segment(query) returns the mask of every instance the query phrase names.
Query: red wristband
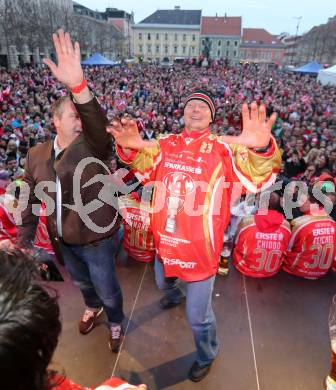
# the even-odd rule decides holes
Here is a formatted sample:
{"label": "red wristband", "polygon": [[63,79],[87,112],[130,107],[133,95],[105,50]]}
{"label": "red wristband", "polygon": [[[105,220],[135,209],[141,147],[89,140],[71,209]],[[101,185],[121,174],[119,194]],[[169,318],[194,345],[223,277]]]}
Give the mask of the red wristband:
{"label": "red wristband", "polygon": [[72,88],[70,88],[70,89],[72,93],[76,94],[80,93],[83,89],[84,90],[87,85],[87,82],[85,78],[84,78],[81,83],[81,84],[78,85]]}

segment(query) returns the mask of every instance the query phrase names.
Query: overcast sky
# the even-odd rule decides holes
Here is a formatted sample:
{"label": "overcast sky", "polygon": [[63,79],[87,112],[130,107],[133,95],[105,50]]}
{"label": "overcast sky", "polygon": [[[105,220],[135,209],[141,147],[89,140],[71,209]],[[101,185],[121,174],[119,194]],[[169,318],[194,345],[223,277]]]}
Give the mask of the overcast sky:
{"label": "overcast sky", "polygon": [[302,16],[299,28],[299,34],[307,31],[312,27],[326,22],[328,18],[336,15],[336,0],[330,0],[235,0],[227,1],[211,0],[207,1],[201,0],[161,0],[157,1],[133,0],[75,0],[79,3],[95,10],[103,11],[108,7],[121,9],[129,12],[134,11],[136,23],[142,20],[154,12],[158,9],[173,9],[175,5],[179,6],[183,9],[202,9],[202,16],[215,16],[216,13],[222,17],[226,12],[228,16],[243,16],[243,27],[260,28],[264,28],[273,34],[279,34],[282,32],[288,32],[295,35],[297,23],[296,17]]}

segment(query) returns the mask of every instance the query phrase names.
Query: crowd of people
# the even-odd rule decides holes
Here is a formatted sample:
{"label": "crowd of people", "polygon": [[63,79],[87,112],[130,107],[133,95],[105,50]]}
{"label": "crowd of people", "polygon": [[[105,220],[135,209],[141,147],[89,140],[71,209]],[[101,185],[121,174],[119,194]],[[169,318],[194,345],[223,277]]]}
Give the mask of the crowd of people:
{"label": "crowd of people", "polygon": [[[174,159],[177,137],[173,146],[163,136],[181,134],[193,122],[191,111],[205,109],[203,118],[207,126],[198,129],[200,134],[210,124],[211,133],[220,136],[238,136],[242,133],[244,110],[243,103],[265,103],[267,116],[277,112],[277,118],[272,127],[272,134],[281,151],[282,164],[277,180],[282,181],[281,190],[270,195],[269,209],[263,217],[255,212],[263,210],[260,202],[251,215],[237,214],[240,223],[231,224],[228,235],[235,239],[234,266],[245,275],[256,277],[273,276],[283,264],[286,271],[295,275],[314,279],[323,275],[334,266],[335,248],[335,221],[325,213],[324,204],[314,195],[314,186],[327,196],[334,212],[336,175],[336,87],[323,87],[312,77],[264,69],[254,65],[227,66],[213,61],[208,68],[187,63],[166,67],[151,64],[125,65],[111,68],[99,67],[85,68],[84,84],[74,83],[73,93],[76,100],[76,92],[82,100],[75,101],[85,133],[84,139],[91,147],[95,138],[94,128],[99,129],[101,137],[93,148],[101,158],[108,156],[112,167],[129,165],[142,176],[150,169],[166,180],[161,171],[154,171],[161,160],[162,149]],[[0,68],[0,178],[3,192],[9,182],[14,181],[19,185],[24,175],[26,155],[31,147],[54,140],[57,132],[58,142],[52,142],[56,161],[58,154],[65,160],[76,156],[63,152],[73,147],[73,139],[62,137],[62,116],[64,110],[72,114],[76,107],[68,98],[64,98],[55,112],[55,102],[67,93],[64,84],[71,88],[71,76],[62,84],[45,67],[26,67],[10,71]],[[161,261],[155,260],[156,275],[159,287],[165,291],[174,290],[174,301],[167,295],[160,302],[162,309],[168,309],[180,303],[182,295],[176,297],[176,286],[167,285],[167,276],[179,277],[187,283],[187,316],[194,334],[198,357],[189,374],[190,380],[199,381],[207,374],[218,351],[215,320],[210,304],[212,287],[214,281],[213,268],[219,266],[216,259],[193,272],[185,266],[188,260],[175,264],[170,260],[171,248],[182,244],[164,233],[173,234],[176,228],[177,198],[172,195],[167,201],[169,214],[161,238]],[[122,337],[122,296],[117,280],[112,281],[118,291],[100,293],[99,289],[106,281],[94,279],[89,264],[87,244],[83,239],[103,245],[110,232],[103,237],[86,232],[75,238],[69,223],[62,222],[58,213],[55,233],[61,240],[60,244],[71,276],[81,288],[87,308],[91,310],[90,324],[82,319],[79,331],[85,334],[91,331],[95,319],[104,308],[108,316],[111,328],[110,347],[113,352],[118,352]],[[248,178],[244,169],[244,158],[257,161],[253,168],[260,185],[269,180],[269,175],[277,171],[278,150],[272,139],[260,148],[244,144],[244,150],[225,145],[208,135],[207,141],[203,149],[208,167],[223,155],[234,162],[229,174],[252,187],[252,173]],[[130,215],[130,207],[135,216],[124,225],[126,249],[131,257],[141,261],[152,260],[155,256],[153,240],[148,234],[157,234],[166,215],[158,218],[152,227],[149,204],[144,218],[138,194],[134,194],[122,204],[126,208],[125,221]],[[135,158],[136,153],[129,154],[129,149],[139,149],[138,154],[146,153],[146,142],[142,148],[125,141],[121,135],[122,129],[111,131],[118,145],[105,142],[105,116],[98,116],[99,110],[86,87],[86,81],[94,92],[112,127],[122,117],[134,118],[137,130],[144,141],[161,140],[151,153],[150,167],[145,168]],[[309,192],[291,218],[286,215],[284,187],[295,180],[305,183]],[[203,297],[206,314],[211,324],[201,335],[194,308],[201,306]],[[197,241],[199,251],[192,254],[195,258],[204,252],[202,258],[217,253],[217,243],[209,243]],[[88,267],[90,276],[68,265],[82,257]],[[119,295],[118,312],[112,305],[109,295]],[[228,215],[224,216],[225,222],[218,222],[220,228],[214,233],[223,235]],[[309,252],[303,254],[302,243],[309,235]],[[257,172],[264,158],[271,160],[270,166]],[[100,251],[105,265],[110,247]],[[193,288],[196,282],[200,293],[202,285],[205,292],[198,297]],[[247,157],[242,156],[247,147],[254,151]],[[189,253],[184,247],[178,254],[183,257]],[[90,295],[84,286],[90,278]],[[42,147],[35,150],[34,160],[38,160],[38,150],[43,151]],[[295,188],[291,191],[300,198],[302,194]],[[8,234],[2,230],[2,239],[8,239]],[[255,125],[258,121],[257,108],[251,108],[256,112]],[[128,132],[128,122],[121,122]],[[282,257],[288,249],[292,255]],[[56,66],[49,63],[55,74]],[[252,236],[255,240],[255,246],[251,246]],[[60,172],[56,171],[56,185]],[[189,228],[184,225],[185,232],[189,234]],[[205,339],[209,348],[203,348]],[[30,166],[29,175],[34,182]],[[292,220],[291,227],[285,218]],[[88,147],[83,151],[89,156]],[[56,323],[57,337],[60,330]],[[314,264],[307,266],[311,258]],[[217,153],[210,154],[213,147]],[[34,167],[40,176],[39,167]]]}
{"label": "crowd of people", "polygon": [[[242,124],[241,111],[242,102],[264,102],[267,107],[267,113],[277,112],[278,116],[273,131],[278,143],[283,150],[283,165],[281,173],[290,178],[297,178],[311,183],[325,171],[334,177],[336,173],[336,87],[322,87],[314,77],[275,71],[268,71],[253,65],[243,65],[236,67],[220,67],[214,63],[209,69],[187,64],[179,64],[169,68],[156,65],[142,64],[110,68],[96,67],[87,68],[85,73],[107,114],[110,119],[127,113],[137,120],[139,130],[145,139],[159,138],[160,134],[179,133],[183,128],[183,101],[191,89],[206,89],[214,96],[217,108],[215,122],[210,126],[213,132],[220,135],[226,134],[233,135],[240,133]],[[2,87],[0,94],[0,158],[2,165],[2,178],[21,176],[25,156],[29,147],[54,137],[51,107],[56,99],[66,94],[64,87],[53,78],[48,69],[28,67],[9,71],[4,68],[0,69],[0,83]],[[17,164],[11,157],[16,156]]]}
{"label": "crowd of people", "polygon": [[[89,67],[85,69],[85,75],[110,120],[123,116],[125,113],[136,119],[139,131],[144,139],[158,139],[161,135],[181,132],[184,126],[183,117],[184,99],[190,90],[202,88],[210,92],[215,99],[216,107],[216,116],[210,130],[217,135],[237,135],[241,132],[242,122],[241,109],[242,103],[255,101],[266,104],[267,113],[276,112],[278,116],[272,132],[282,152],[282,163],[278,178],[287,183],[293,180],[303,181],[311,188],[318,180],[335,182],[336,170],[336,87],[322,87],[317,81],[315,77],[283,72],[276,70],[269,71],[252,64],[233,67],[229,67],[223,63],[213,62],[206,68],[188,62],[170,67],[148,64],[113,67]],[[2,86],[0,93],[0,178],[3,187],[11,180],[23,178],[25,159],[28,149],[37,144],[55,138],[55,130],[52,118],[52,105],[60,97],[67,93],[63,85],[55,79],[47,68],[35,67],[27,67],[9,71],[4,68],[0,68],[0,82]],[[116,165],[116,159],[112,157],[112,164]]]}

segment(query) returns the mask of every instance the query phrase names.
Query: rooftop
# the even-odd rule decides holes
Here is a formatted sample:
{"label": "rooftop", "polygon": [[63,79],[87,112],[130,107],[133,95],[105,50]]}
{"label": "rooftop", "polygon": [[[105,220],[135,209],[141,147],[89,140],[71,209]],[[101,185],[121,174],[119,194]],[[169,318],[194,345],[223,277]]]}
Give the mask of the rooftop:
{"label": "rooftop", "polygon": [[187,25],[201,25],[201,10],[183,10],[177,7],[172,10],[158,10],[146,18],[142,20],[139,24],[154,24]]}
{"label": "rooftop", "polygon": [[236,36],[240,36],[241,32],[242,18],[240,17],[219,17],[217,16],[213,17],[204,16],[202,19],[202,24],[201,35],[214,35],[229,36],[233,35]]}

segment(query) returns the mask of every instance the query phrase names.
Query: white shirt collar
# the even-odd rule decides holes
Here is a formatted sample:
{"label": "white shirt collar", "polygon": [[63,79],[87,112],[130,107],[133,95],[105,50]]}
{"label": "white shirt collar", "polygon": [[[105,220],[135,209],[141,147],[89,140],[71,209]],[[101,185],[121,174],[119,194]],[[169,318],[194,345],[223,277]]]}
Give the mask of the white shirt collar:
{"label": "white shirt collar", "polygon": [[54,140],[54,145],[55,157],[56,157],[61,153],[63,149],[58,146],[58,142],[57,141],[58,137],[57,134]]}

